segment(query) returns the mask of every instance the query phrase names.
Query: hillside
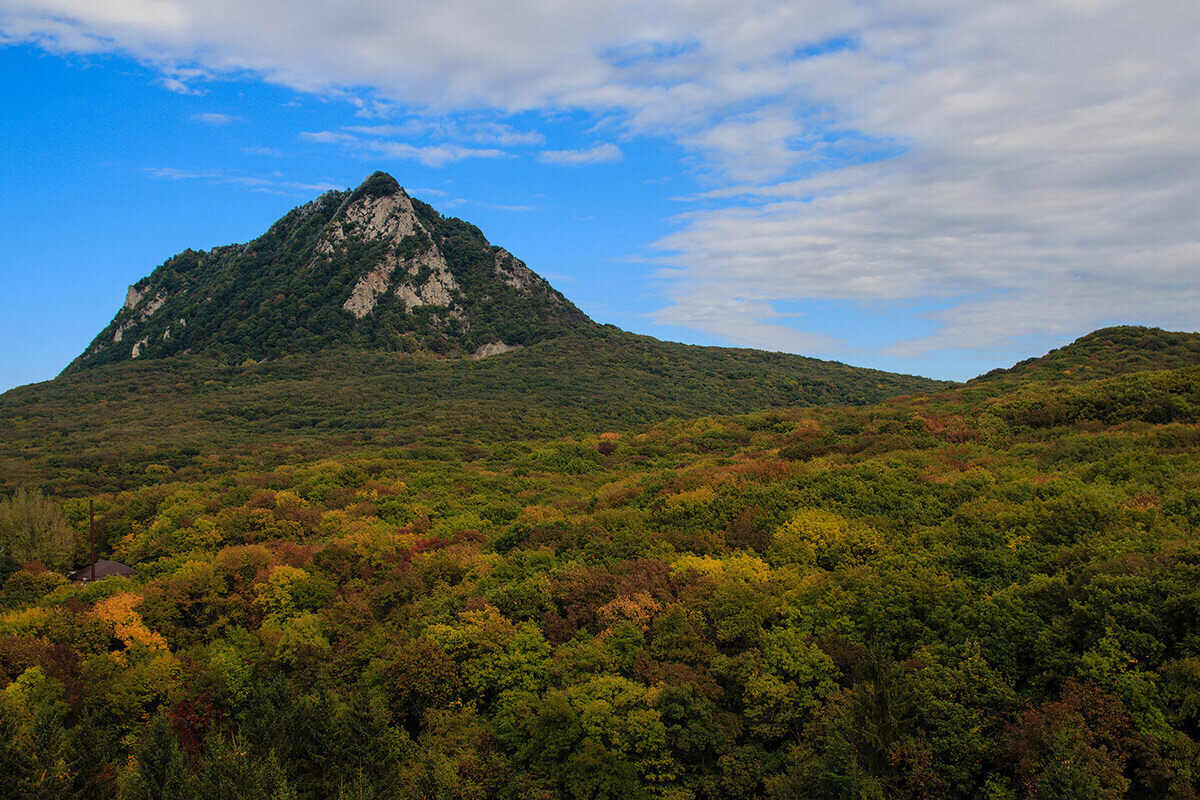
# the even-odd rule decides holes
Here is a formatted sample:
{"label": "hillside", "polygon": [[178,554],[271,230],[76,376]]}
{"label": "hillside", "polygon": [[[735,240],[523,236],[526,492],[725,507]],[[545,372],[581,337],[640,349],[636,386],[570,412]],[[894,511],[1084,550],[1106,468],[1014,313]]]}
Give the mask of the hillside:
{"label": "hillside", "polygon": [[478,229],[410,197],[389,174],[375,173],[354,191],[330,192],[292,211],[251,243],[178,254],[129,289],[127,302],[81,355],[54,381],[18,388],[0,396],[0,457],[3,485],[31,484],[69,493],[126,488],[146,481],[148,468],[219,467],[230,459],[255,458],[266,448],[294,460],[367,444],[477,447],[481,442],[628,429],[666,419],[810,405],[862,405],[892,396],[943,389],[948,383],[780,353],[668,343],[597,324],[505,249],[491,245]]}
{"label": "hillside", "polygon": [[166,463],[176,469],[208,462],[210,470],[238,457],[257,458],[265,448],[295,460],[366,444],[468,446],[504,440],[629,429],[665,419],[812,405],[862,405],[895,395],[936,390],[947,384],[780,353],[667,343],[606,327],[596,327],[481,360],[341,348],[288,356],[258,364],[231,366],[200,356],[130,360],[73,372],[50,382],[22,387],[0,396],[0,458],[7,483],[30,482],[68,492],[120,488],[145,482],[147,466]]}

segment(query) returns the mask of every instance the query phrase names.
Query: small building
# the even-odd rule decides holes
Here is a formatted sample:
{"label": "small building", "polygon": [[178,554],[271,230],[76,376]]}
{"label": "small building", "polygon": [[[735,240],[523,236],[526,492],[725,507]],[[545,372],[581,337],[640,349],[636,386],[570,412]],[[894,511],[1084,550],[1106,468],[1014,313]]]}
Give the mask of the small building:
{"label": "small building", "polygon": [[[133,574],[132,568],[120,562],[109,560],[96,560],[95,565],[95,581],[110,577],[127,577]],[[72,573],[67,577],[74,582],[84,583],[92,581],[92,565],[89,565]]]}

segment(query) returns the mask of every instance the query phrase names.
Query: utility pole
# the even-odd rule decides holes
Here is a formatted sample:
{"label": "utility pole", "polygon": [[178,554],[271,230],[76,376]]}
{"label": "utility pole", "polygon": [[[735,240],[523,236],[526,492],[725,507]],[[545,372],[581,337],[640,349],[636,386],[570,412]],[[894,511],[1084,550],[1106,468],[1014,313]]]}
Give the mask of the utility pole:
{"label": "utility pole", "polygon": [[89,499],[89,530],[91,550],[91,566],[90,581],[94,582],[96,579],[95,567],[96,563],[95,550],[94,511],[94,499]]}

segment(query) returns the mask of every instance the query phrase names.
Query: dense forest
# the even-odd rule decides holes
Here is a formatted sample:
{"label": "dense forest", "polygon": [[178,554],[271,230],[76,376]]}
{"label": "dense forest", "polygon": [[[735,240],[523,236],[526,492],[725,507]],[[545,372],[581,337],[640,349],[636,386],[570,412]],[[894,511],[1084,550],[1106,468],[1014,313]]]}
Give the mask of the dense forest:
{"label": "dense forest", "polygon": [[[520,421],[503,402],[498,424],[481,401],[407,408],[390,427],[373,417],[343,428],[315,418],[277,426],[268,398],[284,422],[303,415],[273,381],[227,370],[195,375],[169,360],[133,366],[81,404],[93,417],[63,414],[65,384],[4,398],[7,498],[0,502],[0,776],[0,796],[69,798],[959,798],[977,800],[1197,798],[1200,780],[1200,336],[1120,327],[967,384],[859,405],[653,415],[655,402],[630,394],[643,419],[579,411],[567,389],[534,385],[523,393],[562,411],[545,427]],[[91,430],[108,406],[150,432],[183,390],[237,398],[207,429],[153,437],[121,463],[98,460]],[[63,574],[87,562],[88,500],[95,502],[99,555],[132,565],[134,575],[78,585]],[[470,366],[513,369],[531,348]],[[120,398],[140,390],[142,419]],[[253,447],[235,441],[261,429]]]}

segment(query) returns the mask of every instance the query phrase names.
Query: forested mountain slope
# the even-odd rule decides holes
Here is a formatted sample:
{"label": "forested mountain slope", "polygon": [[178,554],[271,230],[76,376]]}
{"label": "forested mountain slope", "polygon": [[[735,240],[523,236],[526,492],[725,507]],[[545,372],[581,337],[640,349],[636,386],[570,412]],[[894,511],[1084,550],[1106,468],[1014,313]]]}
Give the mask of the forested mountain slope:
{"label": "forested mountain slope", "polygon": [[226,460],[271,451],[281,458],[305,458],[366,444],[461,444],[629,429],[665,419],[809,405],[866,404],[891,396],[943,388],[945,383],[779,353],[667,343],[604,326],[597,326],[481,360],[341,348],[291,355],[261,363],[232,366],[201,356],[129,360],[74,372],[47,383],[18,388],[0,396],[0,459],[7,484],[32,483],[70,493],[121,488],[147,480],[145,469],[154,464],[222,469]]}
{"label": "forested mountain slope", "polygon": [[[0,798],[244,798],[487,798],[553,800],[934,800],[1199,800],[1200,787],[1200,336],[1136,328],[1103,329],[1044,356],[957,386],[783,354],[671,344],[597,325],[463,223],[436,218],[379,174],[353,193],[326,196],[247,247],[177,257],[131,290],[130,304],[62,377],[0,395]],[[87,563],[88,503],[95,503],[97,555],[131,566],[133,575],[79,585],[63,575]]]}

